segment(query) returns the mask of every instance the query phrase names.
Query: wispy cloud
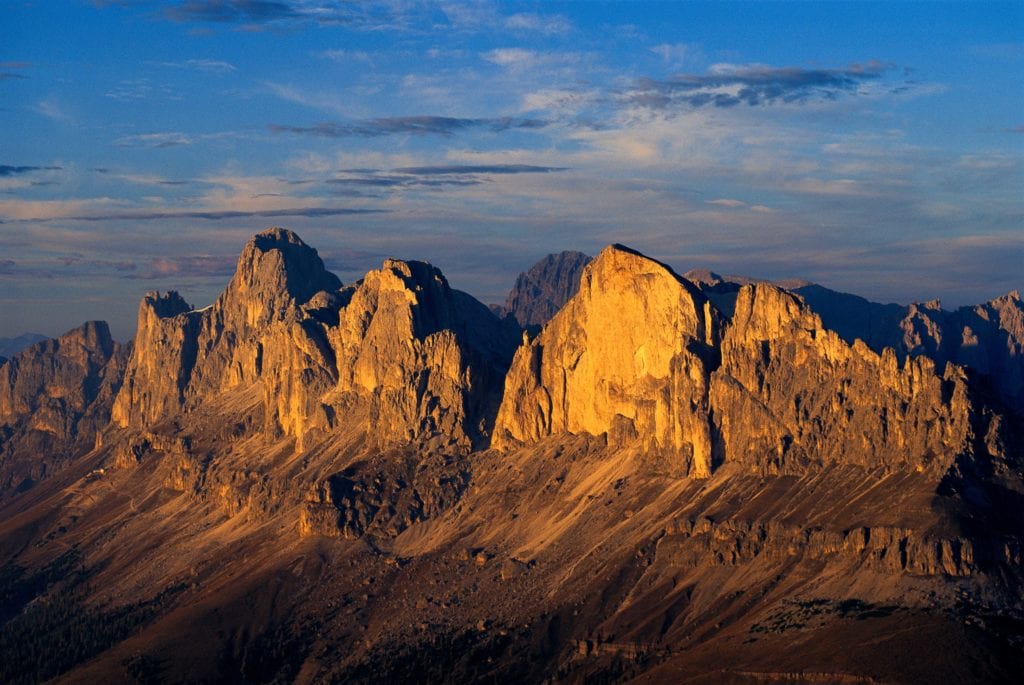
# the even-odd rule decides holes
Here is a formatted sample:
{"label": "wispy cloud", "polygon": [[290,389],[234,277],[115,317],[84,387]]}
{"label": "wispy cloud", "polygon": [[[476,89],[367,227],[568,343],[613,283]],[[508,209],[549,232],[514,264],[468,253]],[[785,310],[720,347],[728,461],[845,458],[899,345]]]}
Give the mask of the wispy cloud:
{"label": "wispy cloud", "polygon": [[139,185],[162,186],[180,186],[192,184],[194,181],[169,179],[156,175],[148,174],[126,173],[122,173],[106,168],[93,168],[92,171],[110,179]]}
{"label": "wispy cloud", "polygon": [[351,176],[327,179],[325,183],[339,188],[396,189],[440,189],[445,187],[479,185],[482,181],[472,177],[458,177],[438,179],[427,179],[406,175],[375,175]]}
{"label": "wispy cloud", "polygon": [[555,167],[520,164],[494,164],[492,165],[449,165],[404,167],[393,169],[397,173],[417,175],[483,174],[511,174],[534,173],[546,173],[564,171],[568,169],[567,167]]}
{"label": "wispy cloud", "polygon": [[181,62],[160,62],[159,65],[164,67],[190,69],[212,73],[228,73],[238,70],[235,66],[229,62],[220,60],[206,59],[191,59]]}
{"label": "wispy cloud", "polygon": [[314,109],[333,112],[347,116],[352,116],[351,103],[334,92],[309,93],[290,85],[268,82],[264,86],[274,95],[283,100]]}
{"label": "wispy cloud", "polygon": [[502,22],[505,28],[515,31],[519,31],[549,35],[564,35],[572,31],[572,24],[566,17],[559,15],[542,15],[530,13],[517,13],[504,18]]}
{"label": "wispy cloud", "polygon": [[594,89],[587,90],[568,88],[544,88],[535,91],[529,92],[522,96],[521,110],[526,112],[542,110],[557,112],[566,115],[576,114],[597,100],[600,96],[598,91]]}
{"label": "wispy cloud", "polygon": [[80,254],[70,254],[55,258],[0,260],[0,276],[13,276],[17,278],[35,278],[45,280],[61,279],[73,275],[99,272],[112,273],[123,276],[134,272],[137,267],[134,261],[88,258]]}
{"label": "wispy cloud", "polygon": [[283,0],[186,0],[163,9],[163,17],[174,22],[235,25],[243,29],[258,31],[266,27],[310,24],[320,26],[342,25],[362,30],[401,29],[416,23],[415,17],[423,18],[424,8],[416,3],[382,3],[348,0],[287,1]]}
{"label": "wispy cloud", "polygon": [[293,18],[301,15],[290,3],[271,0],[188,0],[166,8],[163,12],[164,16],[174,21],[183,22],[248,23],[264,23]]}
{"label": "wispy cloud", "polygon": [[64,220],[90,222],[113,221],[140,221],[174,219],[200,219],[214,221],[242,218],[308,217],[313,218],[321,217],[385,213],[389,210],[378,209],[344,208],[315,206],[260,210],[160,210],[156,211],[134,210],[80,214],[69,214],[26,216],[21,219],[31,221],[41,221]]}
{"label": "wispy cloud", "polygon": [[[19,70],[26,69],[32,66],[31,62],[19,61],[0,61],[0,69],[7,70]],[[23,74],[13,71],[0,71],[0,81],[5,80],[19,80],[28,78]]]}
{"label": "wispy cloud", "polygon": [[357,61],[367,63],[371,61],[370,54],[364,51],[340,49],[330,49],[318,53],[318,56],[339,63],[347,63]]}
{"label": "wispy cloud", "polygon": [[481,129],[498,132],[514,129],[540,129],[549,123],[538,119],[508,117],[486,118],[462,118],[431,116],[408,116],[360,120],[349,123],[323,122],[310,126],[297,126],[274,124],[269,125],[271,131],[277,133],[289,133],[331,138],[356,137],[374,137],[390,135],[413,135],[417,136],[434,135],[447,137],[466,130]]}
{"label": "wispy cloud", "polygon": [[650,48],[650,51],[659,56],[667,63],[674,64],[682,64],[688,62],[698,61],[703,59],[703,54],[699,47],[685,43],[665,43]]}
{"label": "wispy cloud", "polygon": [[8,177],[18,175],[26,174],[41,171],[63,170],[62,166],[32,166],[10,165],[0,165],[0,177]]}
{"label": "wispy cloud", "polygon": [[105,97],[124,102],[160,99],[177,100],[182,99],[167,84],[153,84],[148,78],[122,80],[108,89],[104,94]]}
{"label": "wispy cloud", "polygon": [[549,69],[556,66],[579,64],[586,56],[577,52],[540,51],[516,47],[506,47],[493,49],[480,54],[484,60],[513,72],[519,72],[529,69],[543,67]]}
{"label": "wispy cloud", "polygon": [[706,203],[731,209],[746,209],[750,211],[761,213],[770,213],[776,211],[772,208],[761,204],[749,205],[747,202],[736,199],[728,198],[722,198],[706,201]]}
{"label": "wispy cloud", "polygon": [[74,124],[74,119],[58,102],[54,96],[50,96],[38,102],[33,109],[40,114],[49,119],[55,122],[66,124]]}
{"label": "wispy cloud", "polygon": [[187,134],[179,132],[157,132],[155,133],[139,134],[123,136],[115,140],[114,144],[121,147],[133,147],[166,148],[187,145],[191,145],[195,140]]}
{"label": "wispy cloud", "polygon": [[190,255],[183,256],[150,258],[146,268],[131,276],[134,278],[150,280],[171,277],[216,277],[229,276],[234,272],[236,265],[236,259],[232,256]]}
{"label": "wispy cloud", "polygon": [[692,108],[711,107],[728,108],[743,104],[750,106],[764,106],[782,103],[800,103],[819,100],[835,100],[841,95],[856,92],[863,84],[880,79],[891,67],[878,61],[862,65],[856,64],[844,69],[810,69],[798,67],[775,67],[759,64],[743,65],[719,64],[712,67],[704,75],[682,74],[664,79],[641,78],[625,94],[624,99],[630,103],[655,109],[683,106]]}

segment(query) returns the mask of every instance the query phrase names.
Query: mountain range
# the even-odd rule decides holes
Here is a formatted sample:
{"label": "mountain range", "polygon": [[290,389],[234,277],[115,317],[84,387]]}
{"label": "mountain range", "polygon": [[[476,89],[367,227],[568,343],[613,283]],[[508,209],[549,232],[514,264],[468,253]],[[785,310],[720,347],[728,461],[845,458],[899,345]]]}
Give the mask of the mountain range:
{"label": "mountain range", "polygon": [[451,287],[436,266],[391,258],[356,282],[343,285],[296,234],[276,227],[255,235],[244,247],[231,281],[213,304],[197,310],[175,291],[143,295],[134,341],[120,345],[101,321],[31,345],[0,363],[0,676],[3,682],[691,682],[1015,682],[1024,668],[1024,307],[1018,293],[948,312],[937,302],[887,306],[804,282],[771,283],[695,270],[684,275],[623,245],[610,245],[592,258],[574,251],[547,257],[519,278],[503,307],[490,307]]}

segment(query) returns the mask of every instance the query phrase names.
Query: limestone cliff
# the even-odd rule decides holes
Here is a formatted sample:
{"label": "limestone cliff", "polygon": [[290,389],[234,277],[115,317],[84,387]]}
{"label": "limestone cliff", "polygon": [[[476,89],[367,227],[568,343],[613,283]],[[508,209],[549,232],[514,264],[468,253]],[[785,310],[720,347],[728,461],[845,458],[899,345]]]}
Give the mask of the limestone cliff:
{"label": "limestone cliff", "polygon": [[371,397],[371,415],[378,439],[409,438],[422,434],[440,434],[460,440],[478,440],[489,432],[489,418],[494,416],[501,393],[501,381],[512,353],[513,339],[492,312],[473,298],[450,287],[439,270],[424,262],[406,262],[388,259],[380,270],[372,271],[359,284],[341,295],[351,298],[340,311],[338,327],[328,329],[328,339],[338,358],[338,394]]}
{"label": "limestone cliff", "polygon": [[197,312],[175,293],[147,294],[140,306],[136,344],[123,389],[114,406],[114,420],[120,427],[142,428],[223,400],[215,398],[259,386],[266,434],[294,436],[302,446],[309,431],[362,430],[380,444],[439,434],[467,445],[489,431],[488,409],[500,394],[500,379],[510,355],[507,329],[479,302],[450,288],[438,270],[424,263],[391,260],[356,284],[342,289],[337,278],[326,271],[317,253],[289,230],[271,229],[256,236],[245,246],[230,284],[213,305]]}
{"label": "limestone cliff", "polygon": [[747,285],[739,291],[734,315],[722,341],[722,365],[711,377],[711,402],[723,460],[740,462],[758,470],[800,467],[812,463],[855,464],[868,467],[897,467],[944,472],[957,456],[971,449],[971,407],[964,371],[953,364],[939,369],[929,357],[908,358],[901,364],[891,348],[878,355],[859,340],[851,345],[823,326],[820,318],[797,296],[767,284]]}
{"label": "limestone cliff", "polygon": [[1024,307],[1018,292],[1014,291],[985,303],[959,308],[952,311],[944,310],[938,301],[911,304],[905,307],[894,304],[878,304],[857,296],[838,292],[814,284],[794,289],[820,315],[826,327],[836,331],[849,342],[859,338],[878,353],[890,346],[899,358],[925,356],[931,358],[940,369],[950,360],[984,375],[997,396],[1009,407],[1019,413],[1024,411]]}
{"label": "limestone cliff", "polygon": [[341,283],[326,270],[316,251],[303,243],[294,233],[276,227],[260,233],[247,243],[238,261],[236,272],[225,290],[210,307],[195,312],[177,293],[147,293],[140,304],[135,347],[123,388],[114,406],[113,420],[122,427],[142,427],[194,407],[226,390],[255,383],[262,373],[263,341],[277,324],[298,322],[302,317],[299,307],[319,291],[336,291]]}
{"label": "limestone cliff", "polygon": [[899,325],[900,338],[896,348],[909,355],[928,355],[940,365],[950,361],[972,369],[984,375],[1002,401],[1019,413],[1024,413],[1024,306],[1017,290],[979,305],[960,308],[951,312],[941,309],[938,302],[910,305]]}
{"label": "limestone cliff", "polygon": [[[729,299],[729,323],[695,286],[658,263],[617,245],[604,250],[584,271],[579,291],[533,340],[526,341],[518,351],[509,375],[492,445],[501,449],[563,433],[608,434],[610,444],[640,444],[646,451],[669,450],[691,459],[693,475],[707,476],[719,465],[733,461],[759,472],[798,472],[827,463],[946,472],[958,456],[972,452],[976,433],[987,431],[963,367],[926,355],[898,355],[890,348],[877,353],[861,341],[850,343],[828,328],[800,297],[766,282],[735,287]],[[994,326],[1013,328],[1012,305],[997,309],[1012,323],[998,324],[999,317],[985,309]]]}
{"label": "limestone cliff", "polygon": [[578,290],[581,275],[584,268],[591,260],[591,256],[575,251],[564,251],[559,253],[547,255],[528,270],[519,275],[505,302],[502,312],[513,317],[521,327],[541,326],[553,317],[557,312]]}
{"label": "limestone cliff", "polygon": [[0,495],[12,488],[25,488],[66,462],[92,448],[97,434],[108,423],[113,396],[120,384],[127,355],[127,349],[112,339],[106,322],[89,322],[54,339],[42,341],[23,349],[0,367]]}
{"label": "limestone cliff", "polygon": [[502,448],[518,442],[532,442],[548,435],[570,432],[609,433],[611,441],[638,444],[649,450],[663,450],[682,455],[696,476],[708,476],[711,468],[711,441],[707,382],[717,363],[717,348],[721,325],[718,313],[697,288],[664,265],[616,244],[605,249],[583,271],[579,291],[532,341],[526,340],[517,352],[506,382],[505,395],[496,423],[493,446]]}

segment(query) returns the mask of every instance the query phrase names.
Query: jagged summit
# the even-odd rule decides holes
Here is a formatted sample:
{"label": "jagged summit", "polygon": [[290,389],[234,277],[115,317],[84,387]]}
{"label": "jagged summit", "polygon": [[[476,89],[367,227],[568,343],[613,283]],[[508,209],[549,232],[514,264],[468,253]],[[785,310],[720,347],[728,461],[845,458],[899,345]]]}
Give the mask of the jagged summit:
{"label": "jagged summit", "polygon": [[580,252],[564,251],[559,253],[547,255],[528,270],[519,275],[502,308],[503,314],[512,316],[519,325],[525,327],[539,327],[545,323],[578,291],[581,272],[592,257]]}
{"label": "jagged summit", "polygon": [[239,258],[235,274],[220,300],[221,305],[228,309],[232,300],[247,300],[246,311],[250,324],[265,323],[276,316],[291,302],[300,305],[305,303],[316,293],[322,291],[332,292],[341,287],[341,281],[326,269],[316,249],[308,246],[292,231],[274,227],[257,234],[244,247]]}
{"label": "jagged summit", "polygon": [[[500,388],[500,379],[512,354],[511,332],[486,307],[464,293],[453,290],[439,270],[424,262],[391,259],[346,289],[325,268],[316,251],[290,231],[276,228],[255,235],[243,249],[235,276],[210,308],[194,311],[177,293],[147,294],[140,307],[136,345],[123,389],[114,406],[117,425],[145,427],[252,388],[262,397],[260,422],[268,435],[292,436],[301,444],[315,432],[325,433],[344,425],[348,431],[364,431],[372,443],[387,444],[437,434],[468,443],[481,440],[489,431]],[[352,421],[362,411],[365,417]]]}
{"label": "jagged summit", "polygon": [[147,291],[144,295],[141,303],[148,311],[152,311],[158,318],[167,318],[176,316],[190,311],[194,308],[176,291],[172,290],[165,293],[157,291]]}
{"label": "jagged summit", "polygon": [[720,318],[706,297],[694,286],[666,266],[631,249],[613,245],[605,248],[583,271],[579,290],[532,341],[526,341],[517,353],[506,381],[505,395],[496,424],[493,444],[500,449],[559,433],[610,433],[616,441],[642,445],[649,450],[667,450],[681,454],[695,474],[709,475],[711,463],[710,426],[707,414],[707,380],[716,363],[713,350],[722,330]]}
{"label": "jagged summit", "polygon": [[46,339],[26,347],[0,367],[0,497],[14,489],[23,489],[93,448],[97,434],[108,424],[111,401],[120,385],[127,356],[126,348],[112,339],[107,322],[90,321],[53,339]]}

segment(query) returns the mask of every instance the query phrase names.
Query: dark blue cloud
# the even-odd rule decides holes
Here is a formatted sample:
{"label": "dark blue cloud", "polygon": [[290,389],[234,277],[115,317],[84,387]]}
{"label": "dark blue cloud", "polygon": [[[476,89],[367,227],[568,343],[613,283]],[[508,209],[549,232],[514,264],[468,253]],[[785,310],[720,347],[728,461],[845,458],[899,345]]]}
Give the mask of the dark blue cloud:
{"label": "dark blue cloud", "polygon": [[547,126],[548,122],[539,119],[508,117],[486,118],[462,118],[431,116],[406,116],[369,119],[349,123],[323,122],[308,127],[273,124],[269,126],[271,131],[277,133],[290,133],[332,138],[353,137],[375,137],[400,134],[421,136],[428,135],[451,136],[459,132],[474,129],[482,129],[494,132],[501,132],[514,129],[538,129]]}
{"label": "dark blue cloud", "polygon": [[809,69],[797,67],[773,67],[761,65],[749,65],[720,68],[704,75],[682,74],[663,79],[640,78],[626,94],[627,101],[655,109],[662,109],[679,105],[695,108],[710,106],[724,108],[740,105],[759,106],[781,103],[798,103],[814,100],[836,100],[840,95],[855,92],[861,84],[881,78],[892,66],[876,62],[870,62],[864,65],[856,64],[844,69]]}
{"label": "dark blue cloud", "polygon": [[164,15],[169,19],[180,22],[252,23],[264,23],[297,17],[301,15],[290,3],[273,0],[189,0],[164,9]]}
{"label": "dark blue cloud", "polygon": [[429,179],[423,179],[406,176],[381,175],[383,176],[351,177],[327,179],[326,183],[337,186],[381,188],[404,188],[477,185],[482,182],[473,178]]}
{"label": "dark blue cloud", "polygon": [[[214,221],[247,217],[268,218],[297,216],[314,218],[319,217],[385,213],[390,210],[322,207],[302,207],[271,210],[247,211],[225,210],[144,211],[128,211],[99,214],[92,214],[63,217],[58,218],[63,221],[98,221],[180,219],[201,219]],[[36,221],[46,221],[59,220],[55,219],[32,219]]]}
{"label": "dark blue cloud", "polygon": [[61,170],[61,166],[29,166],[7,165],[0,165],[0,177],[6,177],[30,173],[38,171]]}
{"label": "dark blue cloud", "polygon": [[344,25],[355,28],[371,29],[400,28],[423,24],[432,15],[429,7],[414,3],[383,3],[364,0],[322,0],[316,3],[299,2],[283,0],[186,0],[163,9],[163,18],[180,23],[234,24],[251,28],[281,26],[309,23],[321,26]]}
{"label": "dark blue cloud", "polygon": [[509,174],[532,173],[546,173],[564,171],[569,167],[560,167],[538,166],[522,164],[499,164],[497,165],[448,165],[403,167],[392,170],[398,173],[416,175],[482,174]]}

